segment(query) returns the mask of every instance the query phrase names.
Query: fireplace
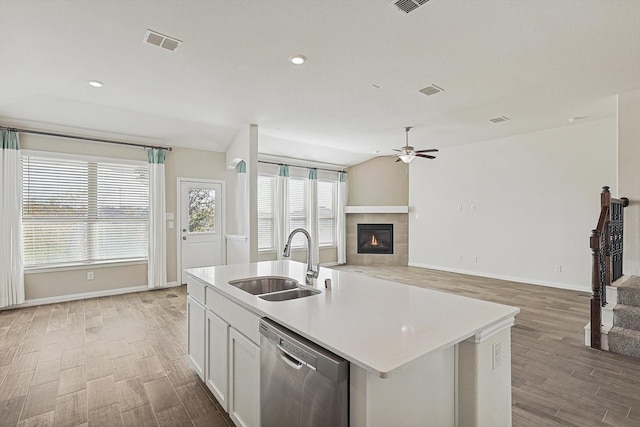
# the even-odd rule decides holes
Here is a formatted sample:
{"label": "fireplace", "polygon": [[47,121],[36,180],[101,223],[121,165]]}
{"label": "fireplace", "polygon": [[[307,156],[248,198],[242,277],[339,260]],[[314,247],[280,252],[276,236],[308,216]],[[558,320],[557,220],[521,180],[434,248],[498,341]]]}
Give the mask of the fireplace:
{"label": "fireplace", "polygon": [[393,224],[357,224],[357,253],[362,254],[393,254]]}

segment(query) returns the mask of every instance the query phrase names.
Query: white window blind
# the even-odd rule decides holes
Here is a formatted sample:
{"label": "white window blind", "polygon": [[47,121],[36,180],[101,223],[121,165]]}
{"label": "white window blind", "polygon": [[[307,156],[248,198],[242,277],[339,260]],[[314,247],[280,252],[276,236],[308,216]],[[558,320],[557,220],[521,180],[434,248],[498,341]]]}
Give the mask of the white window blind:
{"label": "white window blind", "polygon": [[[306,179],[300,178],[290,178],[289,183],[289,230],[290,232],[297,228],[307,228],[306,190]],[[294,248],[299,248],[306,247],[306,240],[302,234],[297,234],[293,239],[291,247]]]}
{"label": "white window blind", "polygon": [[38,154],[24,154],[23,158],[23,223],[25,268],[44,267],[148,259],[148,231],[149,197],[148,166],[144,162],[120,163],[79,157],[61,158]]}
{"label": "white window blind", "polygon": [[258,200],[258,250],[269,250],[274,248],[274,213],[273,208],[274,192],[275,176],[259,175],[258,180],[257,192]]}
{"label": "white window blind", "polygon": [[317,186],[318,208],[318,233],[319,245],[323,246],[336,245],[336,208],[337,186],[337,181],[332,181],[318,180]]}

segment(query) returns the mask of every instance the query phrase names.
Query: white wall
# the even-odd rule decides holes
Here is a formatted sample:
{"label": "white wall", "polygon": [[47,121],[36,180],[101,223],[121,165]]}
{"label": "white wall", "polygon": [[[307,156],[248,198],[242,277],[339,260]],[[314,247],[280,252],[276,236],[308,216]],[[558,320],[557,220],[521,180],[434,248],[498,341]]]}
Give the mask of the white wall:
{"label": "white wall", "polygon": [[[585,290],[590,291],[591,257],[589,246],[590,231],[597,223],[601,187],[608,184],[616,195],[617,169],[617,124],[615,118],[606,119],[441,150],[435,161],[415,161],[410,164],[409,203],[413,210],[409,217],[409,264],[526,282]],[[556,266],[561,266],[561,272],[556,272]]]}
{"label": "white wall", "polygon": [[618,126],[619,148],[618,166],[619,170],[619,191],[616,197],[628,197],[631,203],[624,211],[625,220],[623,273],[627,275],[640,275],[640,119],[640,90],[619,95],[618,100]]}
{"label": "white wall", "polygon": [[[237,173],[235,169],[227,170],[226,176],[227,188],[227,234],[240,234],[246,236],[246,240],[226,239],[226,264],[248,263],[254,259],[251,253],[257,253],[256,232],[257,216],[257,200],[256,196],[257,174],[257,161],[258,127],[254,125],[250,125],[241,129],[234,140],[226,150],[226,161],[227,167],[236,166],[238,158],[246,162],[247,185],[244,212],[237,212]],[[252,246],[256,247],[252,252]]]}

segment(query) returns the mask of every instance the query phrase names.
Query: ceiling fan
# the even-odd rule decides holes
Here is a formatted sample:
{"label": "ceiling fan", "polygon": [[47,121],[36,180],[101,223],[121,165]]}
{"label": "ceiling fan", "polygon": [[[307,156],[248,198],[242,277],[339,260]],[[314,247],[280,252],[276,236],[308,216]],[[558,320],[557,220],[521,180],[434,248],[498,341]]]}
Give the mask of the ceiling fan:
{"label": "ceiling fan", "polygon": [[395,155],[398,156],[397,162],[401,161],[408,164],[416,157],[421,157],[431,159],[435,159],[435,156],[424,154],[430,152],[437,152],[439,149],[414,150],[414,147],[408,145],[408,133],[412,127],[405,127],[406,141],[405,146],[398,149],[393,150],[400,153]]}

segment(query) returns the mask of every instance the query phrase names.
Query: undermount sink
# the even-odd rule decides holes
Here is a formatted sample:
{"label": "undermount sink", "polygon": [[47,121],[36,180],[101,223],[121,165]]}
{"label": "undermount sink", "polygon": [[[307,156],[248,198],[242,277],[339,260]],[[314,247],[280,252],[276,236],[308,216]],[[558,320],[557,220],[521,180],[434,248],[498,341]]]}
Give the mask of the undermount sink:
{"label": "undermount sink", "polygon": [[259,299],[260,298],[267,301],[283,301],[305,297],[319,294],[322,292],[318,290],[306,289],[297,288],[299,289],[290,290],[274,293],[262,295],[259,295]]}
{"label": "undermount sink", "polygon": [[269,276],[265,276],[263,277],[259,277],[234,280],[229,282],[229,284],[254,295],[259,295],[294,289],[298,288],[299,282],[293,279],[287,277]]}

